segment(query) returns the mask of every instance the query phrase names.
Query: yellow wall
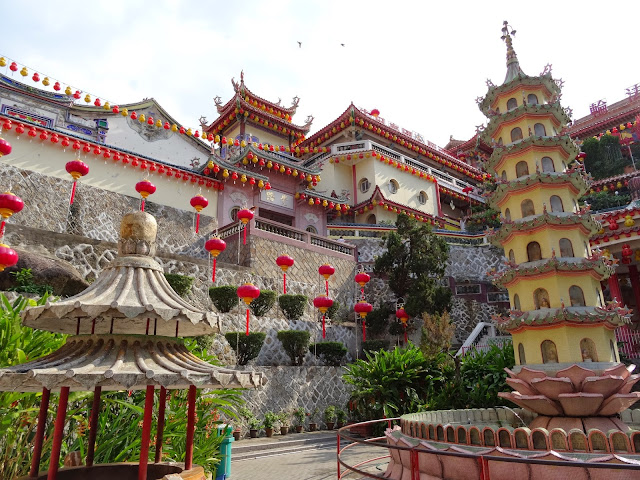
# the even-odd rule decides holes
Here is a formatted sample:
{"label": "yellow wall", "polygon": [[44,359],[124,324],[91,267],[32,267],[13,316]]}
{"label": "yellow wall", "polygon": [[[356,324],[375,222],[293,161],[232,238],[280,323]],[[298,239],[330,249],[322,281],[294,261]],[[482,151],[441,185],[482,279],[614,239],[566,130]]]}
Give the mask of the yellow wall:
{"label": "yellow wall", "polygon": [[599,281],[590,276],[585,275],[581,276],[567,276],[553,275],[553,276],[542,278],[524,278],[515,285],[508,288],[510,299],[513,307],[516,293],[519,296],[521,309],[523,311],[535,310],[534,297],[535,289],[542,288],[548,292],[550,305],[551,308],[560,308],[563,301],[566,307],[571,306],[569,292],[569,288],[574,285],[578,286],[582,289],[587,306],[603,305],[598,302],[598,298],[601,294],[601,289]]}
{"label": "yellow wall", "polygon": [[508,111],[507,107],[507,103],[510,98],[516,98],[519,107],[525,102],[528,95],[532,93],[537,96],[539,104],[547,103],[548,99],[545,95],[546,89],[542,87],[535,87],[519,86],[510,93],[504,94],[498,98],[493,107],[495,109],[497,106],[502,114]]}
{"label": "yellow wall", "polygon": [[[374,165],[375,173],[375,184],[379,186],[384,196],[390,201],[401,204],[434,216],[438,216],[437,201],[437,195],[435,183],[426,180],[417,176],[412,175],[408,172],[401,171],[396,168],[379,161],[375,161]],[[391,179],[396,180],[399,186],[398,191],[392,195],[387,187]],[[418,196],[422,190],[427,194],[427,200],[426,204],[420,204],[418,200]]]}
{"label": "yellow wall", "polygon": [[562,172],[566,167],[566,156],[562,155],[557,149],[528,149],[515,155],[506,157],[503,162],[496,171],[497,178],[502,178],[502,172],[506,172],[506,177],[509,182],[517,178],[516,169],[516,165],[522,161],[527,162],[529,174],[536,174],[537,164],[541,173],[543,169],[542,162],[542,157],[550,157],[553,161],[555,172]]}
{"label": "yellow wall", "polygon": [[590,255],[587,236],[581,233],[578,225],[571,229],[563,230],[540,229],[534,233],[523,235],[513,236],[512,239],[503,244],[505,255],[509,259],[509,251],[513,250],[516,264],[523,263],[528,261],[527,251],[526,246],[531,242],[539,242],[541,249],[541,254],[543,258],[552,258],[552,249],[555,249],[556,256],[560,258],[560,252],[559,239],[566,238],[571,241],[575,257],[584,257]]}
{"label": "yellow wall", "polygon": [[[584,338],[591,338],[595,344],[599,362],[617,362],[619,358],[614,331],[602,327],[562,326],[557,328],[547,329],[529,329],[523,332],[513,334],[512,338],[517,365],[521,365],[518,353],[518,344],[523,343],[527,364],[542,364],[541,344],[545,340],[552,340],[556,345],[559,363],[565,363],[582,362],[582,353],[580,349],[580,341]],[[611,341],[615,352],[615,357],[611,354]]]}
{"label": "yellow wall", "polygon": [[[330,195],[334,190],[339,197],[344,190],[349,194],[351,199],[353,199],[353,187],[351,166],[340,163],[338,164],[326,162],[325,163],[322,169],[321,180],[316,188],[317,191],[322,192],[324,191],[326,195]],[[353,202],[348,203],[353,204]]]}
{"label": "yellow wall", "polygon": [[575,201],[576,197],[565,187],[558,185],[544,188],[538,188],[528,191],[518,191],[508,194],[504,203],[500,207],[502,215],[506,217],[506,209],[510,209],[510,214],[511,220],[517,220],[523,218],[522,213],[521,204],[525,199],[529,199],[533,201],[535,209],[535,215],[543,214],[543,203],[546,204],[547,210],[551,213],[551,204],[550,197],[555,195],[561,198],[564,212],[571,212],[575,211]]}
{"label": "yellow wall", "polygon": [[529,127],[531,130],[531,135],[535,135],[534,126],[537,123],[544,124],[546,136],[551,136],[555,135],[554,130],[554,126],[558,131],[558,124],[554,117],[550,115],[532,115],[526,114],[516,121],[503,124],[498,128],[493,136],[497,140],[501,137],[505,146],[515,142],[511,142],[511,131],[518,126],[522,131],[523,138],[529,137]]}

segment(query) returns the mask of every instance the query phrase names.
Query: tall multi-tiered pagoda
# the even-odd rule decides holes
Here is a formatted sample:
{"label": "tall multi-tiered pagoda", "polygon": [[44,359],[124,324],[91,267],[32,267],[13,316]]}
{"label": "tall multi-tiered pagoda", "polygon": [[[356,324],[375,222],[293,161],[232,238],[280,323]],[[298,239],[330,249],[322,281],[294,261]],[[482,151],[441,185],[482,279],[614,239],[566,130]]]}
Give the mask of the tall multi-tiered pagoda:
{"label": "tall multi-tiered pagoda", "polygon": [[[495,147],[487,164],[489,171],[497,177],[497,187],[491,194],[490,203],[503,214],[503,227],[491,237],[493,242],[503,248],[508,261],[508,269],[496,275],[497,283],[508,289],[512,308],[510,316],[498,318],[500,326],[512,335],[517,365],[507,382],[517,391],[504,396],[516,403],[540,414],[536,426],[549,427],[550,417],[574,417],[559,424],[568,428],[624,428],[606,421],[600,417],[610,417],[627,407],[638,397],[630,392],[630,371],[620,364],[614,329],[626,322],[626,311],[615,305],[605,305],[600,282],[611,274],[611,267],[605,258],[589,249],[589,237],[600,229],[586,209],[578,207],[578,198],[588,190],[578,148],[562,130],[570,120],[567,111],[559,103],[561,82],[553,79],[548,65],[539,76],[528,76],[521,69],[512,44],[513,32],[505,21],[502,38],[507,44],[507,73],[504,83],[498,87],[490,83],[488,93],[478,104],[490,121],[482,133],[483,140]],[[599,417],[587,425],[584,417]]]}

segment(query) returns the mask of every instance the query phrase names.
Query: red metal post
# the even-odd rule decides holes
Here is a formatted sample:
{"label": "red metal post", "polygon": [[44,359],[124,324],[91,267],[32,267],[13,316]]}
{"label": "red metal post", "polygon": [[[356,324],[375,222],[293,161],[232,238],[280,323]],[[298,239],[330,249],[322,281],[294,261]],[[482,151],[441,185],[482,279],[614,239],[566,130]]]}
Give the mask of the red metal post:
{"label": "red metal post", "polygon": [[100,407],[101,387],[96,385],[94,392],[93,400],[90,417],[90,428],[88,440],[88,446],[86,460],[86,466],[92,466],[93,464],[95,449],[95,443],[98,425],[98,419]]}
{"label": "red metal post", "polygon": [[50,460],[48,472],[47,480],[56,480],[59,465],[61,446],[64,430],[69,391],[69,387],[62,387],[61,389],[55,423]]}
{"label": "red metal post", "polygon": [[340,432],[338,432],[337,437],[337,478],[340,479],[341,475],[341,467],[339,458],[340,452]]}
{"label": "red metal post", "polygon": [[138,480],[147,480],[147,470],[149,451],[150,433],[151,429],[154,394],[154,385],[148,385],[146,391],[144,412],[140,452],[140,456],[138,474]]}
{"label": "red metal post", "polygon": [[609,277],[608,282],[611,296],[612,300],[615,300],[623,304],[622,296],[619,283],[618,276],[615,272]]}
{"label": "red metal post", "polygon": [[163,434],[165,422],[165,413],[167,392],[165,387],[161,387],[160,392],[157,431],[155,454],[155,463],[161,462],[162,452],[163,438]]}
{"label": "red metal post", "polygon": [[45,430],[48,409],[50,396],[50,390],[43,388],[40,409],[38,419],[31,466],[29,476],[34,478],[38,476],[41,457],[42,447]]}
{"label": "red metal post", "polygon": [[196,392],[196,386],[192,384],[189,388],[188,401],[188,408],[187,431],[185,461],[185,470],[189,470],[192,468],[193,456],[194,431],[195,429],[195,414]]}
{"label": "red metal post", "polygon": [[637,265],[629,265],[629,275],[635,302],[635,307],[636,309],[640,308],[640,277],[638,271]]}
{"label": "red metal post", "polygon": [[286,272],[284,272],[283,275],[283,293],[285,294],[287,293],[286,282]]}

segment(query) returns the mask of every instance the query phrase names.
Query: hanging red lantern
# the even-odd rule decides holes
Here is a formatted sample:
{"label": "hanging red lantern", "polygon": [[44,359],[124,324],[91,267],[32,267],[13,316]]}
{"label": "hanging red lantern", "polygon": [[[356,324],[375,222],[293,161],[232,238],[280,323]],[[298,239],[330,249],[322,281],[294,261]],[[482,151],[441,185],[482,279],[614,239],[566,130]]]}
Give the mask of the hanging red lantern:
{"label": "hanging red lantern", "polygon": [[156,191],[156,186],[148,180],[145,179],[135,184],[135,189],[141,196],[141,211],[144,211],[145,204],[145,200]]}
{"label": "hanging red lantern", "polygon": [[10,154],[12,150],[12,146],[9,142],[2,138],[0,138],[0,157]]}
{"label": "hanging red lantern", "polygon": [[5,221],[14,214],[20,212],[24,208],[24,204],[21,198],[14,194],[9,191],[0,194],[0,215],[2,218],[0,225],[0,239],[4,236]]}
{"label": "hanging red lantern", "polygon": [[622,257],[622,263],[625,264],[630,264],[632,260],[631,261],[631,257],[633,254],[633,250],[631,249],[629,244],[624,244],[622,248],[622,253],[621,251]]}
{"label": "hanging red lantern", "polygon": [[396,316],[401,322],[403,326],[404,334],[404,339],[406,345],[408,343],[407,332],[407,324],[408,320],[410,317],[409,316],[404,309],[405,308],[398,308],[396,311]]}
{"label": "hanging red lantern", "polygon": [[361,293],[364,293],[364,288],[366,284],[370,281],[370,276],[366,273],[363,271],[361,271],[355,275],[355,282],[359,284],[361,287]]}
{"label": "hanging red lantern", "polygon": [[286,282],[286,273],[288,269],[294,264],[294,259],[287,255],[282,255],[276,258],[276,264],[282,269],[283,273],[283,293],[285,294],[287,293]]}
{"label": "hanging red lantern", "polygon": [[86,164],[79,159],[77,159],[66,163],[65,167],[67,172],[71,175],[73,179],[73,183],[71,195],[69,205],[73,204],[78,179],[88,174],[89,168]]}
{"label": "hanging red lantern", "polygon": [[213,259],[212,278],[212,282],[215,283],[216,267],[216,259],[218,255],[226,249],[226,242],[218,237],[213,237],[205,243],[205,249],[212,255]]}
{"label": "hanging red lantern", "polygon": [[619,228],[617,222],[615,218],[611,218],[613,219],[610,219],[608,227],[609,227],[609,230],[616,230]]}
{"label": "hanging red lantern", "polygon": [[260,295],[260,291],[257,287],[249,283],[247,283],[237,288],[237,294],[245,303],[247,307],[246,312],[246,335],[249,336],[249,320],[250,316],[249,311],[249,307],[250,303]]}
{"label": "hanging red lantern", "polygon": [[199,231],[199,227],[200,213],[203,209],[207,207],[209,203],[207,199],[199,194],[191,198],[190,203],[192,207],[196,210],[196,216],[195,233],[197,234]]}
{"label": "hanging red lantern", "polygon": [[245,209],[247,208],[240,210],[237,215],[238,220],[240,220],[245,226],[243,230],[243,244],[246,245],[246,226],[248,222],[254,218],[254,214],[252,210],[250,209]]}
{"label": "hanging red lantern", "polygon": [[333,305],[334,301],[326,295],[321,295],[313,299],[313,303],[316,308],[323,314],[322,319],[322,336],[323,340],[326,336],[325,319],[326,311]]}
{"label": "hanging red lantern", "polygon": [[6,268],[12,267],[17,264],[19,258],[17,253],[12,249],[8,245],[0,243],[0,273]]}
{"label": "hanging red lantern", "polygon": [[318,270],[320,275],[321,275],[325,278],[326,288],[326,295],[330,294],[329,293],[328,284],[329,279],[335,272],[335,268],[332,266],[328,264],[324,264],[320,266]]}
{"label": "hanging red lantern", "polygon": [[362,325],[363,341],[366,341],[366,324],[365,319],[368,313],[372,311],[373,307],[372,305],[363,300],[356,303],[354,307],[354,311],[359,314],[362,320]]}

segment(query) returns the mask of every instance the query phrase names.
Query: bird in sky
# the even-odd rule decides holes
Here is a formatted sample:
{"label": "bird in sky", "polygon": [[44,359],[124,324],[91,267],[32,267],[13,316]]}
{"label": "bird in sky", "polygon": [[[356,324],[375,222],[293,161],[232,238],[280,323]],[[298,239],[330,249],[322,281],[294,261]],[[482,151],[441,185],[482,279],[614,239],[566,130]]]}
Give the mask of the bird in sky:
{"label": "bird in sky", "polygon": [[345,47],[345,44],[343,43],[340,44],[342,45],[340,46]]}
{"label": "bird in sky", "polygon": [[299,44],[299,48],[301,48],[302,42],[298,41],[296,42]]}

